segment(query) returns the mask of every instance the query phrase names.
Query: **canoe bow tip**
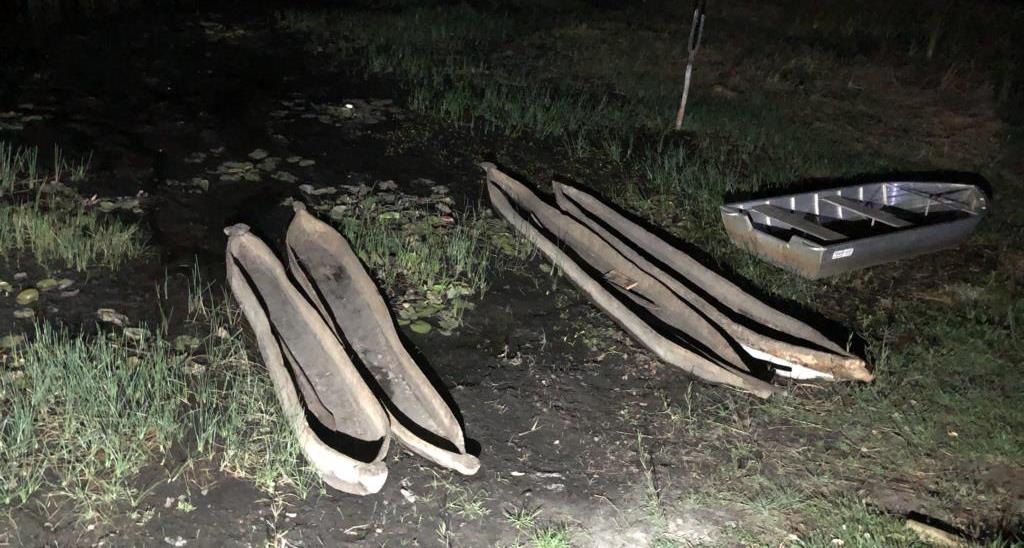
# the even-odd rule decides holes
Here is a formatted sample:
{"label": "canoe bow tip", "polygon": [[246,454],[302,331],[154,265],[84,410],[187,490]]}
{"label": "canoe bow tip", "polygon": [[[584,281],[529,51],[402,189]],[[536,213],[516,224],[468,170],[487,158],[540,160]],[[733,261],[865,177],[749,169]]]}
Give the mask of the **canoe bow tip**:
{"label": "canoe bow tip", "polygon": [[307,208],[303,201],[293,201],[292,203],[293,211],[296,213],[302,212],[306,212]]}
{"label": "canoe bow tip", "polygon": [[360,483],[366,488],[368,494],[373,494],[379,492],[383,487],[388,477],[388,470],[386,466],[382,461],[368,466],[369,470],[367,477],[362,478]]}
{"label": "canoe bow tip", "polygon": [[852,376],[856,380],[867,383],[872,383],[875,379],[874,373],[866,368],[856,370]]}
{"label": "canoe bow tip", "polygon": [[357,465],[353,468],[338,470],[342,473],[326,470],[322,470],[320,475],[322,480],[329,486],[340,491],[355,495],[364,496],[378,493],[383,487],[388,477],[388,469],[382,461]]}
{"label": "canoe bow tip", "polygon": [[237,224],[230,226],[224,228],[224,233],[230,237],[234,236],[238,236],[249,233],[250,229],[249,225],[242,223],[237,223]]}
{"label": "canoe bow tip", "polygon": [[464,475],[469,476],[475,475],[480,470],[480,463],[478,458],[472,455],[464,454],[459,457],[457,464],[459,465],[454,469],[458,472]]}

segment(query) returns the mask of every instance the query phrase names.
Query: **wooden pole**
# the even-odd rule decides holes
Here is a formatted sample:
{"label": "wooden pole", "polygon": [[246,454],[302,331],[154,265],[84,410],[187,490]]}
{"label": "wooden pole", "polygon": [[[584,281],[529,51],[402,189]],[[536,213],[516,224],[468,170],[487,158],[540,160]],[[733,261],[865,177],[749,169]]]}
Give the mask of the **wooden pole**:
{"label": "wooden pole", "polygon": [[688,60],[684,75],[684,85],[679,108],[677,112],[675,123],[675,129],[678,130],[682,127],[684,120],[694,61],[697,50],[699,49],[702,37],[705,17],[704,13],[706,5],[706,0],[699,0],[694,10],[688,46]]}

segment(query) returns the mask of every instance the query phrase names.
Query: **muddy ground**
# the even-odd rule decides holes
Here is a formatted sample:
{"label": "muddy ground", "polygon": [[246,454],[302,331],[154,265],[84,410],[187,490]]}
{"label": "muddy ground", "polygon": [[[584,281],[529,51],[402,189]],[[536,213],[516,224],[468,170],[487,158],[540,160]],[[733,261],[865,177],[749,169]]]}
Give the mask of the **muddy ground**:
{"label": "muddy ground", "polygon": [[[97,523],[81,524],[57,498],[13,509],[1,538],[10,545],[199,546],[359,546],[512,545],[530,540],[504,514],[543,508],[543,522],[578,530],[574,545],[643,546],[655,541],[645,499],[654,480],[663,499],[675,501],[661,533],[679,544],[715,543],[750,517],[731,508],[700,505],[698,495],[715,489],[701,480],[723,461],[742,470],[755,461],[759,474],[770,478],[786,474],[792,462],[762,460],[761,446],[791,446],[795,457],[804,444],[834,444],[837,451],[848,451],[841,433],[789,428],[760,429],[731,391],[692,382],[676,370],[659,366],[562,280],[545,273],[536,260],[493,275],[489,288],[453,336],[406,334],[447,385],[481,454],[482,470],[474,478],[457,478],[396,447],[388,458],[390,478],[381,494],[363,498],[328,491],[305,499],[272,497],[216,469],[166,482],[167,471],[178,466],[174,452],[138,479],[148,494],[136,505]],[[29,47],[9,50],[0,90],[0,109],[40,115],[20,131],[0,133],[0,138],[49,151],[57,142],[70,156],[91,156],[90,177],[75,189],[84,197],[139,198],[142,214],[124,211],[123,216],[146,224],[155,254],[117,273],[64,274],[77,278],[80,294],[66,298],[46,296],[45,318],[74,326],[91,326],[96,308],[113,307],[138,322],[157,323],[170,312],[157,308],[153,289],[168,278],[181,304],[190,266],[198,261],[211,281],[221,281],[225,225],[244,221],[272,240],[278,238],[288,210],[279,204],[287,197],[302,197],[297,187],[394,180],[401,190],[415,191],[413,180],[425,177],[449,186],[460,205],[474,206],[482,199],[480,160],[532,154],[530,164],[547,166],[532,174],[538,181],[560,170],[559,161],[541,146],[509,153],[507,137],[480,138],[468,132],[441,127],[402,108],[405,99],[394,84],[315,66],[294,39],[275,30],[269,9],[125,16],[61,32]],[[258,148],[278,157],[300,156],[316,164],[294,170],[296,181],[222,182],[211,178],[206,192],[187,192],[167,181],[189,181],[226,160],[242,160]],[[390,100],[378,124],[334,126],[272,116],[283,100],[342,104],[353,99]],[[687,405],[695,398],[730,420],[723,430],[745,422],[752,449],[730,454],[714,443],[705,448],[667,409]],[[837,477],[850,491],[897,516],[929,508],[930,498],[909,485],[872,485]],[[1023,493],[1015,468],[982,472],[981,481]],[[0,305],[0,331],[28,330],[32,324],[11,319],[12,305]],[[951,275],[969,279],[992,258],[987,255]],[[926,258],[917,271],[928,277],[948,266]],[[165,502],[184,494],[195,509],[183,512]],[[7,258],[3,277],[25,270],[16,258]],[[449,499],[461,495],[481,504],[475,511]],[[893,280],[882,275],[865,283],[885,285]],[[785,523],[784,529],[800,533],[803,523]]]}

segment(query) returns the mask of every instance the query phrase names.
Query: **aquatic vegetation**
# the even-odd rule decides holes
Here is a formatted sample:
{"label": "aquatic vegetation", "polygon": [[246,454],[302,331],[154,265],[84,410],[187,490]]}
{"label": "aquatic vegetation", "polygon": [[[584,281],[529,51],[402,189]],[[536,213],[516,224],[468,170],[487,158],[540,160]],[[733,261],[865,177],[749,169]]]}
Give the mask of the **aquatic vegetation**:
{"label": "aquatic vegetation", "polygon": [[33,104],[22,104],[16,109],[0,112],[0,131],[20,131],[28,124],[45,120],[49,117],[45,111],[41,111]]}
{"label": "aquatic vegetation", "polygon": [[346,185],[314,189],[311,185],[302,185],[300,189],[310,202],[310,209],[334,223],[350,242],[362,261],[396,303],[398,322],[422,333],[431,330],[426,319],[432,319],[443,334],[448,334],[460,325],[463,311],[473,305],[467,298],[484,291],[492,251],[484,231],[486,226],[471,213],[455,214],[452,209],[454,203],[446,187],[425,179],[412,182],[425,193],[410,194],[399,191],[394,181],[383,181],[372,184]]}
{"label": "aquatic vegetation", "polygon": [[404,118],[403,110],[394,104],[392,99],[359,99],[355,98],[345,99],[340,103],[321,103],[309,101],[300,94],[296,94],[279,102],[280,108],[270,112],[271,122],[291,122],[313,120],[319,123],[341,128],[355,128],[374,125],[387,120],[399,120]]}

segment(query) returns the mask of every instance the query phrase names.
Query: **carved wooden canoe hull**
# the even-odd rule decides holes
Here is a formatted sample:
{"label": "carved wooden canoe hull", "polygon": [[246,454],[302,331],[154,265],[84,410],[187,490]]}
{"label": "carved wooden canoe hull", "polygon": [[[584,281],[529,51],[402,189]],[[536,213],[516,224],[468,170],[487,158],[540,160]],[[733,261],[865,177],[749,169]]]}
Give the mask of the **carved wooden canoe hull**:
{"label": "carved wooden canoe hull", "polygon": [[292,274],[328,324],[352,352],[354,358],[391,417],[391,429],[397,440],[414,452],[430,460],[464,474],[474,474],[479,468],[478,458],[466,452],[463,429],[452,408],[403,344],[387,306],[377,287],[344,237],[333,228],[310,214],[302,203],[295,202],[295,215],[287,232],[286,245]]}
{"label": "carved wooden canoe hull", "polygon": [[[497,211],[543,253],[600,308],[642,344],[664,361],[708,382],[733,386],[765,398],[781,390],[757,375],[769,373],[762,364],[741,355],[717,329],[675,296],[660,282],[634,265],[587,227],[540,199],[524,185],[497,169],[493,164],[485,163],[489,197]],[[692,331],[665,329],[663,325],[671,321],[687,325]],[[713,350],[729,349],[719,355]],[[761,372],[750,369],[761,366]]]}
{"label": "carved wooden canoe hull", "polygon": [[789,378],[870,381],[873,377],[863,360],[851,354],[811,326],[769,305],[607,205],[585,191],[566,184],[554,183],[557,203],[561,209],[590,228],[617,251],[670,288],[674,293],[698,309],[736,341],[754,358],[769,361],[777,366],[776,373]]}
{"label": "carved wooden canoe hull", "polygon": [[291,283],[283,266],[271,250],[244,225],[235,225],[224,230],[229,235],[226,256],[227,278],[233,293],[254,333],[283,412],[305,456],[328,485],[345,492],[361,495],[379,492],[387,477],[387,469],[383,461],[389,446],[390,432],[388,415],[352,363],[340,341],[323,320],[319,313]]}

